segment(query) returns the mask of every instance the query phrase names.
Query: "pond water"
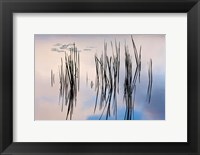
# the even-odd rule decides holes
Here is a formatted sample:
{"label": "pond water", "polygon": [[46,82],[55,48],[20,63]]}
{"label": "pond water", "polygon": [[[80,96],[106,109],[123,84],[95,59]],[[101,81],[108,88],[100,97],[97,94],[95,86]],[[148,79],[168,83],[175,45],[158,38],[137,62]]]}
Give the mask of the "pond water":
{"label": "pond water", "polygon": [[165,34],[35,34],[35,120],[165,120],[165,71],[166,56]]}

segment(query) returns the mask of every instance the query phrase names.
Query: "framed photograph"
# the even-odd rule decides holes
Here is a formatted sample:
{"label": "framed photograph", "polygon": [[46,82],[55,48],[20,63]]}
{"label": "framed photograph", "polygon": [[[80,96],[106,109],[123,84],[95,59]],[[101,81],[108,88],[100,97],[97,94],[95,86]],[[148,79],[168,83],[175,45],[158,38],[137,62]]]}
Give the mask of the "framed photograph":
{"label": "framed photograph", "polygon": [[198,64],[199,58],[199,26],[200,4],[199,0],[189,1],[185,0],[173,1],[168,0],[144,1],[124,1],[120,0],[102,1],[96,0],[92,1],[48,0],[0,0],[0,84],[0,115],[1,119],[0,123],[0,148],[1,154],[117,154],[199,154],[200,127],[199,118],[200,109],[198,96],[199,88],[198,82],[199,72]]}

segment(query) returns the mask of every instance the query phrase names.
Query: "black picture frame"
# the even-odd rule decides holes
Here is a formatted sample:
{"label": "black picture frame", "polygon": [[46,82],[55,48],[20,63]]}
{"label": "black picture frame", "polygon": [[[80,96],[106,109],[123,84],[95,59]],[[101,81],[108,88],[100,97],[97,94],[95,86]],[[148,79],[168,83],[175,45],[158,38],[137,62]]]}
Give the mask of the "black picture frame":
{"label": "black picture frame", "polygon": [[[0,153],[3,154],[60,154],[95,154],[102,155],[111,154],[122,155],[131,154],[135,155],[152,154],[191,155],[200,154],[200,116],[199,93],[200,83],[198,79],[200,76],[200,53],[199,55],[200,44],[199,40],[200,34],[200,4],[199,0],[81,0],[4,0],[0,0]],[[53,142],[49,143],[35,143],[31,142],[27,143],[19,142],[13,142],[13,63],[13,13],[47,13],[49,12],[55,13],[78,12],[86,12],[90,13],[99,12],[126,13],[130,12],[161,13],[187,13],[187,41],[188,45],[187,50],[187,86],[188,124],[188,142],[184,143],[172,143],[168,142],[160,143],[79,143],[81,142],[73,143],[57,143]]]}

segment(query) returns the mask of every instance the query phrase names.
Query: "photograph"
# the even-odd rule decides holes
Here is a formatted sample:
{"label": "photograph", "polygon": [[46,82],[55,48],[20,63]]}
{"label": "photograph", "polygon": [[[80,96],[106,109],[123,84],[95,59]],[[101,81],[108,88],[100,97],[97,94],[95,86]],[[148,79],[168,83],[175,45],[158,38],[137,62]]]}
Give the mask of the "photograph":
{"label": "photograph", "polygon": [[166,65],[166,34],[34,34],[34,111],[34,121],[49,120],[100,120],[108,121],[111,120],[129,120],[133,121],[152,120],[165,120],[165,87]]}

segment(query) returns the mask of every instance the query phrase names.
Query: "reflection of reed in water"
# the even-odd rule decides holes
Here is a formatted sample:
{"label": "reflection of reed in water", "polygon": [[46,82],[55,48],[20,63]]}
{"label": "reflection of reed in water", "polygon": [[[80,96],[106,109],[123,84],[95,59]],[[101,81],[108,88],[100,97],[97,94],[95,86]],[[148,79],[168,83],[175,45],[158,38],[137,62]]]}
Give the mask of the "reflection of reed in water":
{"label": "reflection of reed in water", "polygon": [[[107,42],[104,42],[104,49],[99,58],[95,52],[94,59],[95,63],[96,75],[95,81],[88,78],[88,74],[86,71],[86,85],[89,85],[92,89],[94,88],[96,92],[96,96],[94,110],[94,114],[98,106],[101,113],[99,119],[102,119],[104,116],[106,120],[113,116],[117,120],[117,97],[119,93],[119,88],[120,54],[120,42],[115,41],[115,42],[110,41],[111,51],[108,51],[108,46]],[[80,66],[79,53],[75,44],[68,44],[67,47],[69,51],[66,51],[64,59],[61,57],[61,64],[59,67],[59,103],[61,103],[61,111],[63,112],[65,105],[67,109],[66,119],[72,119],[73,110],[76,105],[77,101],[77,94],[79,90],[80,84]],[[124,120],[130,120],[134,119],[135,102],[136,90],[137,86],[141,81],[141,66],[142,68],[141,55],[142,48],[140,45],[139,53],[137,49],[134,41],[131,35],[131,39],[133,47],[133,53],[125,42],[124,48],[125,54],[124,63],[125,67],[124,90],[124,94],[123,98],[125,103],[125,109]],[[152,59],[150,59],[148,71],[148,81],[147,95],[146,100],[150,103],[151,99],[153,79],[152,64]],[[53,87],[55,83],[55,75],[51,69],[51,86]],[[135,69],[133,66],[132,54],[135,60]],[[111,52],[111,56],[108,56],[107,52]]]}
{"label": "reflection of reed in water", "polygon": [[61,63],[60,70],[58,67],[59,71],[59,81],[60,85],[59,92],[59,104],[61,99],[62,99],[62,104],[61,111],[63,111],[63,101],[64,97],[63,99],[64,93],[64,89],[65,91],[64,86],[64,82],[65,84],[64,80],[63,65],[63,61],[61,57]]}
{"label": "reflection of reed in water", "polygon": [[[117,42],[115,40],[115,51],[114,53],[112,41],[111,43],[112,51],[112,56],[108,57],[107,52],[107,43],[104,43],[104,52],[99,59],[96,53],[95,56],[96,76],[95,86],[96,94],[96,99],[95,103],[94,112],[96,111],[97,104],[99,99],[99,109],[103,111],[99,119],[101,119],[105,112],[105,116],[107,120],[111,115],[111,103],[113,106],[113,114],[116,120],[117,118],[117,101],[116,96],[117,88],[119,93],[119,77],[120,57],[120,42],[117,46]],[[99,92],[100,90],[100,94],[99,96]]]}
{"label": "reflection of reed in water", "polygon": [[51,70],[51,86],[52,88],[55,83],[55,73],[54,75],[53,70]]}
{"label": "reflection of reed in water", "polygon": [[64,68],[63,65],[63,60],[61,57],[61,65],[59,71],[60,88],[59,89],[59,103],[62,102],[61,112],[62,110],[63,112],[63,107],[64,105],[67,106],[67,113],[66,118],[67,120],[70,115],[70,119],[72,119],[73,111],[73,109],[76,105],[77,98],[77,94],[79,90],[80,76],[80,66],[79,53],[74,43],[72,47],[69,50],[69,56],[65,51],[65,57]]}
{"label": "reflection of reed in water", "polygon": [[132,35],[131,37],[133,48],[135,59],[136,64],[136,68],[134,76],[134,81],[133,81],[135,85],[138,75],[139,77],[139,83],[140,81],[141,67],[141,51],[142,47],[140,45],[140,52],[138,57],[138,52],[134,41]]}
{"label": "reflection of reed in water", "polygon": [[88,73],[86,73],[86,85],[88,85]]}
{"label": "reflection of reed in water", "polygon": [[[133,81],[132,72],[132,61],[131,56],[129,52],[128,46],[125,43],[125,72],[124,89],[124,98],[126,106],[125,114],[124,119],[129,120],[133,119],[132,118],[132,114],[134,111],[134,102],[132,98],[133,92],[134,90],[134,93],[136,89],[136,85],[133,83],[136,82],[136,81],[137,80]],[[138,71],[136,69],[135,75],[137,75]],[[133,76],[136,77],[138,76]]]}
{"label": "reflection of reed in water", "polygon": [[134,55],[136,64],[136,68],[134,74],[134,76],[132,76],[132,60],[131,55],[128,47],[125,42],[125,72],[124,89],[124,98],[126,106],[125,115],[124,114],[124,119],[129,120],[134,119],[134,106],[136,90],[136,83],[138,78],[140,83],[141,64],[141,45],[140,48],[140,52],[138,57],[138,54],[137,49],[134,41],[132,35],[131,38],[133,46]]}
{"label": "reflection of reed in water", "polygon": [[149,79],[147,91],[147,102],[150,103],[151,99],[152,88],[153,78],[152,64],[152,59],[150,59],[150,61],[148,71],[148,79]]}
{"label": "reflection of reed in water", "polygon": [[114,86],[113,90],[114,88],[113,93],[113,103],[114,111],[115,119],[117,119],[117,101],[116,92],[120,93],[119,92],[119,77],[120,61],[120,43],[119,41],[118,46],[116,41],[115,39],[115,54],[113,50],[113,45],[111,41],[111,45],[112,49],[113,61],[113,86],[114,84],[113,88]]}

